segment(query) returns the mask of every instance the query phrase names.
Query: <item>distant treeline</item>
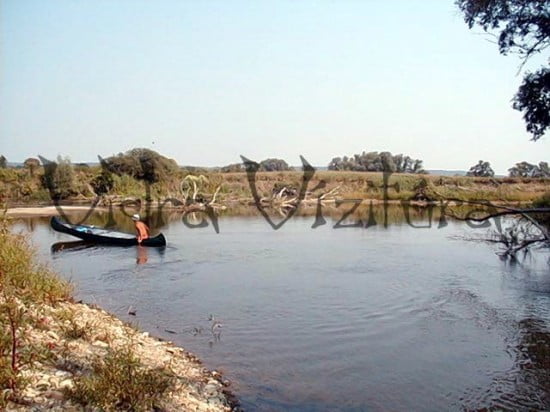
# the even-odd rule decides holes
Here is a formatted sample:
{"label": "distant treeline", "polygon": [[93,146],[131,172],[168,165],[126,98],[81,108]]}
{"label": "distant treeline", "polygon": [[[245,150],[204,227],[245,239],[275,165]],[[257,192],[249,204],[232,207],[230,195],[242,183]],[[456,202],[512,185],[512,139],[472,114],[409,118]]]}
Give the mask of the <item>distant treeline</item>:
{"label": "distant treeline", "polygon": [[426,173],[423,167],[423,161],[418,159],[414,159],[408,156],[401,154],[393,155],[389,152],[363,152],[360,154],[355,154],[350,157],[346,156],[333,158],[328,167],[329,170],[340,171],[389,172],[404,173],[413,173],[422,174]]}
{"label": "distant treeline", "polygon": [[[249,182],[242,164],[236,164],[216,169],[177,165],[175,161],[148,149],[134,149],[127,152],[100,159],[100,164],[72,163],[69,158],[59,157],[54,162],[43,159],[28,158],[20,167],[0,167],[0,203],[30,201],[43,202],[59,199],[88,200],[104,195],[103,201],[119,202],[125,199],[177,199],[187,204],[206,201],[249,200],[250,194]],[[536,194],[546,190],[548,174],[548,164],[541,161],[537,166],[522,161],[511,169],[512,177],[495,182],[490,178],[494,174],[488,162],[481,161],[472,168],[469,174],[481,178],[433,176],[418,174],[423,171],[421,161],[400,155],[394,156],[387,152],[372,152],[350,158],[336,159],[332,164],[331,170],[344,170],[340,172],[318,170],[316,183],[325,182],[329,191],[340,187],[339,196],[354,198],[359,195],[366,198],[379,199],[381,195],[379,188],[384,184],[380,170],[402,172],[391,178],[399,185],[400,190],[392,195],[393,200],[412,200],[432,199],[436,196],[446,196],[450,198],[517,201],[532,200]],[[274,188],[286,188],[291,191],[299,187],[302,181],[301,172],[287,172],[293,169],[283,160],[270,158],[258,163],[258,170],[277,172],[259,177],[258,188],[263,197],[270,198]],[[378,172],[373,174],[357,172],[347,170],[360,170]],[[7,166],[7,161],[0,156],[0,166]],[[437,188],[437,195],[430,191]]]}
{"label": "distant treeline", "polygon": [[[550,177],[550,169],[547,162],[540,162],[536,165],[524,161],[518,163],[512,168],[508,169],[509,177],[519,177],[542,178],[546,178]],[[472,166],[466,176],[485,177],[493,177],[495,174],[488,161],[479,160],[477,164]]]}
{"label": "distant treeline", "polygon": [[[285,160],[274,158],[269,158],[259,162],[259,171],[264,171],[268,172],[275,171],[288,171],[295,170],[289,166]],[[227,173],[244,172],[245,169],[242,163],[235,163],[219,168],[215,168],[215,171],[218,171],[222,173]]]}
{"label": "distant treeline", "polygon": [[[188,166],[178,166],[177,162],[149,149],[141,148],[137,148],[99,160],[103,173],[91,185],[100,191],[109,190],[112,186],[110,174],[121,176],[126,175],[145,182],[154,183],[169,180],[172,176],[183,173],[200,174],[216,172],[221,173],[231,173],[246,172],[243,163],[236,163],[220,167],[211,168]],[[423,166],[423,161],[401,154],[394,155],[390,152],[363,152],[352,156],[334,157],[328,165],[328,170],[337,171],[391,172],[396,173],[427,174]],[[523,161],[508,169],[509,177],[550,178],[550,169],[548,162],[540,161],[538,165]],[[259,171],[268,172],[279,171],[290,171],[294,170],[284,159],[269,158],[259,162]],[[489,162],[481,160],[467,171],[467,176],[484,177],[493,177],[495,174]],[[59,158],[57,163],[61,167],[55,174],[67,174],[67,168],[70,164],[75,170],[87,170],[90,166],[85,163],[72,163],[66,158]],[[32,157],[25,160],[21,167],[29,170],[32,177],[41,166],[41,162],[37,159]],[[5,169],[9,167],[7,159],[0,154],[0,169]],[[42,177],[44,187],[51,187],[53,175],[49,177]]]}

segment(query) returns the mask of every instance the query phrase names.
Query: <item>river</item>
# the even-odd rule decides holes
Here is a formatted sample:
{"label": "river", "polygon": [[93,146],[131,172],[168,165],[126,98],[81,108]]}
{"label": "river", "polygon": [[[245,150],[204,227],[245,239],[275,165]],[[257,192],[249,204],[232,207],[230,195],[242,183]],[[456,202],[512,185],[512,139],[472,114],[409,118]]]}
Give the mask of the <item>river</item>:
{"label": "river", "polygon": [[[218,219],[219,234],[212,225],[194,229],[177,219],[164,221],[162,230],[169,242],[165,249],[101,247],[77,247],[51,252],[51,244],[72,239],[49,228],[47,219],[28,219],[17,222],[16,230],[29,230],[40,255],[75,285],[76,297],[99,306],[153,334],[172,341],[197,354],[209,368],[223,371],[246,411],[292,411],[473,410],[486,408],[550,410],[550,277],[547,252],[538,252],[514,265],[499,259],[494,245],[462,239],[485,232],[451,220],[444,227],[416,228],[402,220],[383,225],[335,228],[336,220],[328,217],[325,224],[312,228],[314,217],[297,216],[275,231],[261,216],[229,216]],[[137,316],[127,314],[130,306]]]}

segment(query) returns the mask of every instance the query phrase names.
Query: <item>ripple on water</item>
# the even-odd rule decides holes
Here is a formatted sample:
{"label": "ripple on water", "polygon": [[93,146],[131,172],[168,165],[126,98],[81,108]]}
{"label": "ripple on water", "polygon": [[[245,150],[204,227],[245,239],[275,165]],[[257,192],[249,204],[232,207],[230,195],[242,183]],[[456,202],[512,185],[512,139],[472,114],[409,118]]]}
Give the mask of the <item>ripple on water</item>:
{"label": "ripple on water", "polygon": [[[127,306],[134,306],[140,326],[185,347],[200,356],[210,368],[224,369],[247,410],[354,411],[481,409],[550,410],[549,341],[550,299],[544,272],[507,267],[497,260],[491,248],[445,238],[465,226],[449,225],[445,230],[416,230],[406,226],[373,231],[355,229],[311,231],[311,222],[291,221],[282,230],[274,232],[261,220],[230,219],[223,222],[222,234],[217,235],[210,229],[190,231],[180,224],[168,227],[169,245],[163,254],[148,249],[146,265],[136,265],[136,248],[92,248],[54,254],[55,266],[72,278],[81,297],[127,318]],[[50,242],[61,240],[39,226],[33,234],[50,256]],[[224,324],[219,341],[213,338],[207,316],[211,313]]]}

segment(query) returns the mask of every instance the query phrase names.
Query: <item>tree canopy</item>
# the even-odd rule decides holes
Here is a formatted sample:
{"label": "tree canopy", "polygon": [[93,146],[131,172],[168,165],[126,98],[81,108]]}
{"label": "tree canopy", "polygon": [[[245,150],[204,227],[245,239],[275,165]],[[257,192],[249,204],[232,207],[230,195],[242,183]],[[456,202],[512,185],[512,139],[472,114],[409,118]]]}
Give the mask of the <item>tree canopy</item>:
{"label": "tree canopy", "polygon": [[340,171],[344,170],[349,171],[395,172],[400,173],[426,173],[422,166],[423,161],[399,154],[394,156],[389,152],[362,152],[362,154],[355,154],[350,157],[346,156],[333,158],[328,167],[329,170],[333,170]]}
{"label": "tree canopy", "polygon": [[547,162],[541,162],[537,165],[531,164],[525,161],[517,163],[513,168],[508,169],[510,177],[536,177],[534,178],[543,177],[550,177],[550,170],[549,166]]}
{"label": "tree canopy", "polygon": [[260,171],[288,171],[293,169],[288,165],[286,161],[282,159],[273,158],[269,158],[260,162]]}
{"label": "tree canopy", "polygon": [[6,168],[7,166],[7,159],[2,155],[0,155],[0,168]]}
{"label": "tree canopy", "polygon": [[495,173],[494,172],[490,165],[490,163],[482,160],[479,160],[479,161],[476,165],[472,166],[468,172],[467,171],[467,176],[486,177],[493,177]]}
{"label": "tree canopy", "polygon": [[[496,35],[500,53],[504,55],[514,53],[520,56],[523,62],[521,68],[530,57],[545,50],[550,44],[550,2],[543,0],[456,0],[456,4],[463,13],[465,21],[469,27],[479,26],[485,31]],[[522,112],[527,131],[532,134],[532,140],[537,140],[545,134],[546,130],[550,125],[550,67],[542,66],[539,70],[532,72],[527,72],[519,89],[513,100],[513,108]]]}
{"label": "tree canopy", "polygon": [[136,148],[124,153],[120,153],[115,156],[100,160],[104,170],[120,175],[127,174],[137,179],[146,181],[150,183],[154,183],[167,179],[171,175],[177,173],[178,169],[177,163],[172,159],[167,158],[152,150],[144,148]]}

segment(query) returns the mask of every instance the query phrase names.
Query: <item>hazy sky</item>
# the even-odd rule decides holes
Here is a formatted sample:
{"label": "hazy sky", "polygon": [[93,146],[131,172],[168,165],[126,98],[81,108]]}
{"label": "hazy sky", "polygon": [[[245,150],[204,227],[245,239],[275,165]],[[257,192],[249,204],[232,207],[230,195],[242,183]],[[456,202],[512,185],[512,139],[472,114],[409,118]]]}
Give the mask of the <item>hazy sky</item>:
{"label": "hazy sky", "polygon": [[426,169],[466,169],[480,159],[488,160],[500,174],[516,162],[548,160],[550,148],[548,136],[535,143],[530,141],[519,112],[512,110],[510,101],[520,83],[517,56],[500,57],[496,46],[477,30],[468,30],[452,0],[352,1],[239,1],[37,0],[0,0],[0,153],[15,162],[39,154],[50,158],[62,153],[75,161],[96,161],[96,154],[106,156],[136,147],[150,147],[184,164],[212,166],[238,162],[240,153],[255,160],[276,156],[298,165],[300,153],[314,165],[326,165],[333,156],[385,150],[423,159]]}

